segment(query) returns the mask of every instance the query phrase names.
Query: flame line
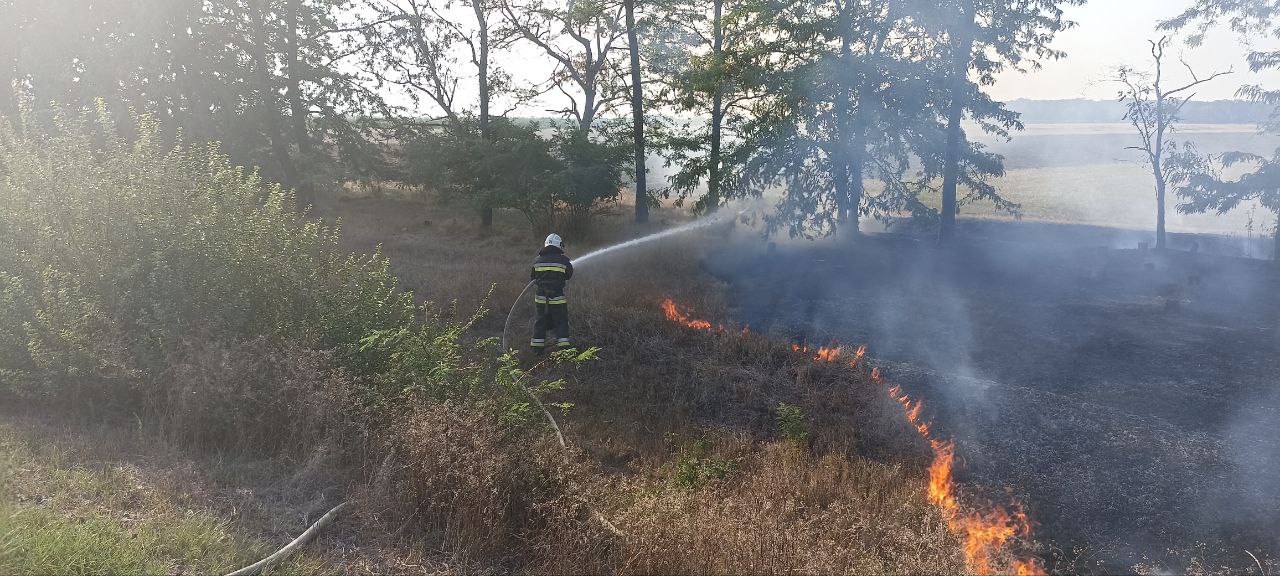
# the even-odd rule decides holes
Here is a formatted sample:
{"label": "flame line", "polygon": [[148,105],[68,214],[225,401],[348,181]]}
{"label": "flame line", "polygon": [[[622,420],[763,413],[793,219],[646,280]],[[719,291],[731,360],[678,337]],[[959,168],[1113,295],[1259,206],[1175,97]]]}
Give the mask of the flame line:
{"label": "flame line", "polygon": [[[889,397],[902,407],[904,418],[930,446],[934,456],[929,467],[928,499],[942,514],[950,531],[963,539],[963,550],[967,566],[980,576],[995,574],[998,570],[993,565],[994,555],[1015,538],[1028,538],[1031,533],[1031,522],[1020,504],[1015,502],[1011,511],[993,503],[983,509],[965,511],[959,502],[954,477],[956,447],[954,441],[936,438],[932,432],[932,422],[922,420],[924,405],[923,399],[910,397],[898,384],[887,388],[878,367],[873,367],[869,373],[873,382],[886,391]],[[833,364],[846,361],[849,367],[860,369],[866,353],[865,344],[850,353],[836,341],[828,346],[812,349],[806,345],[792,344],[792,351],[819,364]],[[665,298],[661,305],[668,320],[690,329],[728,333],[724,325],[713,326],[711,322],[693,318],[681,312],[672,298]],[[1037,559],[1016,559],[1010,567],[999,571],[1029,576],[1047,574]],[[749,328],[743,328],[742,335],[749,334]]]}

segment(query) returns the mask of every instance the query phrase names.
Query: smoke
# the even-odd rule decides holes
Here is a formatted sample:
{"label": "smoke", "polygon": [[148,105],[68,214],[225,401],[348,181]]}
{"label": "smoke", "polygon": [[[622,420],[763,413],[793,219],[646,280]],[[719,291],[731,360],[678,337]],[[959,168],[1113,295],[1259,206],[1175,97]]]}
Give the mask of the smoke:
{"label": "smoke", "polygon": [[1201,235],[1174,235],[1173,247],[1199,246],[1199,253],[1140,251],[1138,244],[1152,239],[1145,231],[1028,222],[964,221],[962,243],[942,251],[926,239],[894,234],[877,234],[815,242],[782,242],[772,251],[762,243],[728,246],[708,259],[707,268],[732,286],[740,322],[797,342],[865,344],[890,381],[924,402],[943,434],[955,438],[970,482],[995,490],[1012,486],[1041,525],[1036,534],[1067,550],[1085,548],[1111,570],[1125,570],[1166,550],[1198,550],[1232,563],[1243,545],[1280,554],[1269,534],[1280,527],[1280,445],[1273,427],[1280,423],[1280,392],[1270,390],[1280,369],[1275,321],[1280,315],[1269,263],[1224,256],[1237,240]]}

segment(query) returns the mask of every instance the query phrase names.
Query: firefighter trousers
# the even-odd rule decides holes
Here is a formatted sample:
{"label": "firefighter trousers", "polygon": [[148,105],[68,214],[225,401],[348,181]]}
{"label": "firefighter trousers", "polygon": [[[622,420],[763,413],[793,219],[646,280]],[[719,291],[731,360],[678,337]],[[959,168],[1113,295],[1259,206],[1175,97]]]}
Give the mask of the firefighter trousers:
{"label": "firefighter trousers", "polygon": [[569,329],[569,320],[567,304],[562,303],[556,304],[536,303],[537,318],[535,323],[533,336],[529,345],[537,351],[543,350],[552,344],[548,339],[548,331],[554,331],[556,338],[554,346],[561,348],[570,348]]}

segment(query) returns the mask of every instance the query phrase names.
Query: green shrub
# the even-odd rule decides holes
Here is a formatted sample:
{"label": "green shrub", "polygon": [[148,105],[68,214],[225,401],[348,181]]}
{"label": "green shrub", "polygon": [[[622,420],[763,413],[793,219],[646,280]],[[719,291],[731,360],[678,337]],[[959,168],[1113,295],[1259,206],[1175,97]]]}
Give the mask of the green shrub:
{"label": "green shrub", "polygon": [[778,436],[785,440],[798,443],[805,443],[809,436],[807,419],[800,407],[780,402],[775,409],[777,430]]}
{"label": "green shrub", "polygon": [[556,386],[532,382],[491,340],[467,345],[463,336],[483,311],[466,318],[417,308],[411,293],[401,291],[385,256],[347,253],[339,247],[340,230],[298,212],[291,193],[230,162],[213,147],[161,146],[157,124],[143,117],[129,139],[102,112],[60,117],[54,129],[0,128],[0,243],[10,248],[0,253],[0,394],[55,401],[112,413],[161,415],[182,438],[221,447],[289,444],[278,431],[286,423],[318,430],[345,424],[375,428],[415,401],[476,403],[483,399],[525,425],[537,421],[527,413],[525,385],[546,393]]}
{"label": "green shrub", "polygon": [[677,486],[690,490],[697,489],[711,482],[723,480],[727,477],[733,469],[734,465],[733,461],[713,454],[712,445],[706,438],[698,438],[691,443],[681,446],[677,458],[670,466],[670,471],[672,479]]}
{"label": "green shrub", "polygon": [[216,149],[162,148],[155,124],[141,119],[135,140],[124,139],[105,113],[62,118],[50,134],[0,127],[0,242],[9,247],[0,258],[0,326],[0,359],[15,378],[6,380],[9,392],[57,396],[74,390],[121,393],[151,376],[192,340],[239,341],[258,338],[338,351],[343,358],[356,354],[358,340],[372,330],[408,326],[415,315],[412,296],[399,291],[386,259],[379,255],[349,255],[338,248],[339,230],[297,214],[291,193],[231,164]]}

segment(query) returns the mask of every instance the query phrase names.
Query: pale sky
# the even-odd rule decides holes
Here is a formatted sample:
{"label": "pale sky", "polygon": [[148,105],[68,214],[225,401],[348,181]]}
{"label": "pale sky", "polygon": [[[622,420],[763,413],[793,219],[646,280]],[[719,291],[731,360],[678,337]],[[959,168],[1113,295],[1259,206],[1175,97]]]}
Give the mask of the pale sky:
{"label": "pale sky", "polygon": [[[1149,39],[1158,39],[1162,33],[1155,30],[1157,22],[1180,13],[1192,0],[1091,0],[1087,5],[1067,8],[1067,18],[1078,22],[1078,26],[1059,35],[1053,46],[1068,53],[1066,59],[1045,63],[1043,70],[1027,74],[1007,73],[988,91],[998,99],[1068,99],[1072,98],[1113,99],[1119,87],[1106,79],[1117,66],[1127,64],[1143,70],[1151,65]],[[1179,54],[1183,54],[1199,76],[1204,77],[1216,71],[1234,68],[1236,73],[1201,86],[1197,93],[1197,100],[1232,99],[1241,84],[1259,84],[1280,87],[1280,70],[1258,75],[1251,73],[1244,58],[1245,51],[1235,34],[1224,29],[1210,35],[1202,46],[1192,49],[1179,40],[1167,50],[1167,69],[1173,73],[1171,82],[1187,82],[1191,77],[1178,61]]]}
{"label": "pale sky", "polygon": [[[1009,72],[1002,75],[997,84],[985,88],[996,100],[1009,101],[1021,98],[1044,100],[1076,99],[1115,100],[1119,86],[1109,79],[1119,65],[1129,65],[1144,71],[1152,66],[1148,39],[1158,39],[1163,33],[1155,31],[1158,22],[1181,13],[1194,0],[1090,0],[1087,5],[1068,7],[1066,17],[1078,23],[1077,28],[1058,34],[1053,46],[1068,53],[1063,60],[1045,62],[1042,70],[1026,74]],[[1179,37],[1167,48],[1166,67],[1169,86],[1179,86],[1189,81],[1190,76],[1178,60],[1182,55],[1201,77],[1234,68],[1234,73],[1199,87],[1196,93],[1197,101],[1234,99],[1236,90],[1243,84],[1261,84],[1272,89],[1280,87],[1280,71],[1275,70],[1260,74],[1250,72],[1244,57],[1247,51],[1236,34],[1224,28],[1211,33],[1202,46],[1190,48]],[[540,50],[519,42],[510,52],[495,56],[497,62],[513,75],[517,84],[530,84],[544,81],[553,65]],[[553,91],[515,111],[516,115],[538,116],[566,107],[562,94]],[[459,87],[459,102],[474,101],[473,79],[467,78]],[[1261,42],[1259,48],[1278,49],[1280,44]],[[437,111],[425,105],[418,113],[432,114]],[[403,97],[390,96],[393,102],[409,104]],[[610,115],[627,114],[626,109],[620,108]],[[505,103],[496,102],[494,107],[501,109]],[[459,58],[463,58],[461,47],[457,47]]]}

